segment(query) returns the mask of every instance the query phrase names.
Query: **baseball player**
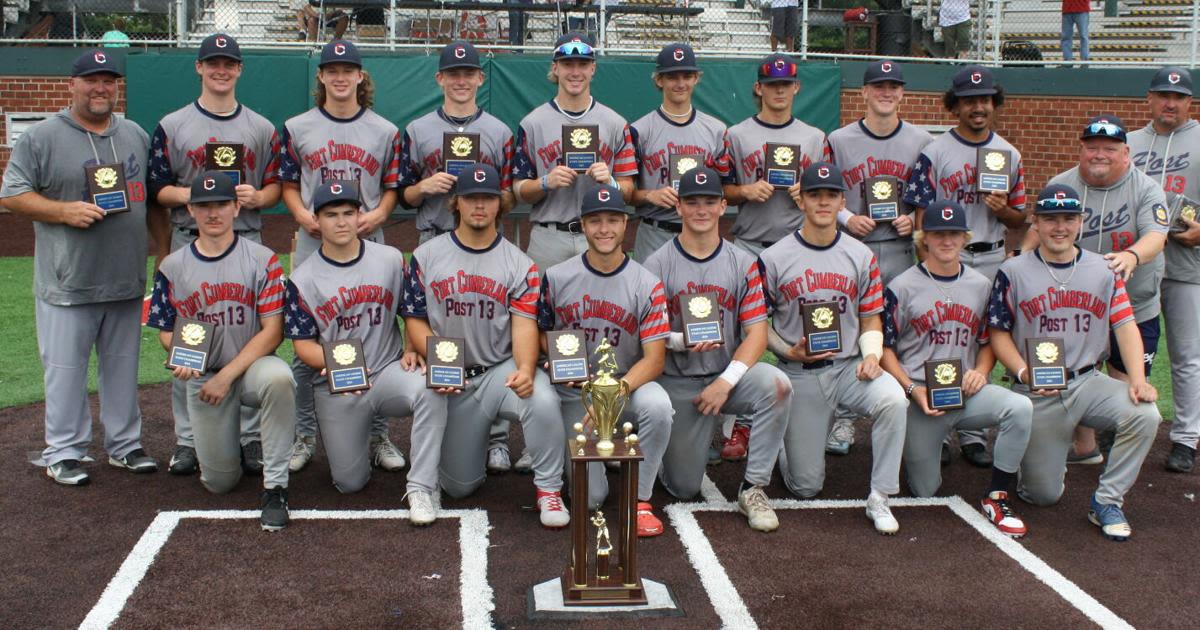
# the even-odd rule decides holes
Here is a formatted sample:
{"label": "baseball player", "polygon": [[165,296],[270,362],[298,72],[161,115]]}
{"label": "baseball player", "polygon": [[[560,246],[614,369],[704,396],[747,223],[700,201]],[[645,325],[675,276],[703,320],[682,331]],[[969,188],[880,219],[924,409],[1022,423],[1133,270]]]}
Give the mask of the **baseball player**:
{"label": "baseball player", "polygon": [[[996,359],[988,343],[987,310],[991,284],[981,273],[960,263],[960,250],[971,240],[963,207],[952,201],[936,201],[927,208],[917,242],[924,252],[924,261],[900,274],[884,289],[884,353],[881,365],[901,384],[910,400],[904,447],[904,463],[908,485],[914,496],[932,496],[941,485],[940,450],[948,430],[965,427],[977,430],[999,426],[991,482],[981,502],[982,511],[1001,532],[1013,537],[1025,536],[1026,527],[1007,502],[1031,432],[1032,402],[1009,389],[987,383]],[[958,359],[962,372],[942,374],[947,384],[960,383],[963,398],[961,409],[943,410],[930,407],[927,384],[925,362]]]}
{"label": "baseball player", "polygon": [[[192,182],[205,168],[207,142],[241,143],[244,149],[242,181],[236,184],[240,208],[232,227],[239,237],[262,243],[260,209],[272,207],[279,201],[278,164],[279,142],[274,126],[267,119],[236,101],[236,85],[243,68],[239,44],[233,37],[218,32],[202,40],[195,67],[202,84],[199,98],[163,118],[152,134],[148,176],[151,196],[170,211],[170,231],[160,239],[174,252],[195,240],[200,230],[186,207]],[[172,409],[175,420],[176,448],[167,469],[173,474],[192,474],[198,469],[192,429],[187,410],[186,382],[181,379],[172,382]],[[243,468],[249,473],[261,473],[262,450],[258,416],[247,406],[243,411],[241,443]]]}
{"label": "baseball player", "polygon": [[[844,206],[845,187],[839,167],[828,162],[817,162],[803,171],[800,184],[805,220],[801,228],[761,253],[767,307],[773,312],[773,327],[768,330],[769,346],[779,359],[780,369],[790,377],[793,389],[792,408],[784,440],[780,468],[787,489],[806,499],[822,491],[825,476],[824,445],[836,409],[841,407],[872,420],[872,471],[866,513],[881,534],[893,534],[900,528],[888,505],[888,495],[898,493],[907,403],[898,382],[878,365],[883,353],[882,313],[884,304],[879,268],[868,247],[838,231],[837,214]],[[813,313],[816,318],[827,325],[835,318],[840,322],[841,351],[810,354],[806,350],[803,308],[804,303],[832,301],[838,306]]]}
{"label": "baseball player", "polygon": [[193,421],[194,441],[202,485],[214,493],[231,491],[242,476],[241,406],[262,410],[262,432],[265,443],[261,527],[272,532],[288,524],[288,461],[294,428],[295,385],[289,365],[273,354],[282,340],[285,281],[277,256],[268,248],[237,235],[234,226],[241,207],[233,180],[221,172],[207,171],[192,179],[187,207],[200,233],[194,243],[167,256],[156,275],[148,325],[159,330],[159,340],[169,354],[178,317],[204,321],[214,325],[206,373],[182,367],[173,368],[174,379],[185,386],[185,405]]}
{"label": "baseball player", "polygon": [[[10,212],[33,221],[36,241],[33,286],[40,357],[44,367],[46,447],[41,457],[50,478],[64,485],[84,485],[90,478],[79,462],[87,456],[92,424],[87,395],[88,360],[94,346],[100,369],[101,420],[109,464],[138,473],[156,472],[158,464],[144,452],[141,443],[141,416],[136,400],[141,311],[147,251],[146,160],[149,150],[149,136],[130,120],[113,115],[121,72],[102,50],[88,50],[75,59],[69,82],[70,106],[25,131],[14,146],[0,186],[0,201]],[[89,179],[101,189],[115,189],[123,176],[125,212],[110,212],[87,197]],[[84,169],[98,167],[91,175]]]}
{"label": "baseball player", "polygon": [[[634,421],[644,458],[639,470],[637,517],[638,536],[659,536],[664,530],[649,501],[671,430],[673,407],[667,392],[655,380],[662,373],[670,329],[665,310],[665,298],[661,280],[624,254],[622,245],[627,218],[624,199],[616,188],[594,184],[585,194],[580,212],[582,229],[588,243],[588,251],[550,268],[546,273],[539,302],[538,323],[542,331],[570,329],[582,331],[589,355],[605,339],[612,347],[618,370],[613,376],[625,382],[630,393],[623,417]],[[577,386],[557,385],[565,431],[585,418],[585,410]],[[589,484],[588,509],[596,509],[606,499],[608,487],[602,464],[588,464]]]}
{"label": "baseball player", "polygon": [[[1143,373],[1141,340],[1124,281],[1101,255],[1075,246],[1084,224],[1084,204],[1071,186],[1051,184],[1040,192],[1032,221],[1042,240],[1035,249],[1005,260],[997,274],[989,302],[989,334],[995,355],[1016,378],[1014,390],[1030,397],[1033,402],[1033,428],[1021,466],[1018,496],[1035,505],[1054,505],[1062,495],[1072,431],[1079,423],[1097,429],[1116,429],[1117,436],[1095,494],[1091,498],[1088,517],[1110,540],[1126,541],[1132,532],[1122,508],[1125,493],[1132,487],[1154,439],[1161,416],[1155,403],[1158,394]],[[1046,361],[1060,361],[1067,372],[1067,390],[1030,390],[1029,367],[1022,351],[1028,338],[1070,336],[1070,342],[1062,344],[1066,355],[1059,357],[1053,345],[1039,351]],[[1110,354],[1109,330],[1115,333],[1116,347],[1128,368],[1129,383],[1119,382],[1096,369]]]}
{"label": "baseball player", "polygon": [[[900,64],[887,60],[871,62],[864,72],[862,94],[867,110],[862,118],[830,133],[827,139],[831,161],[840,166],[848,191],[845,208],[838,215],[839,224],[869,247],[877,258],[884,286],[913,265],[914,257],[911,236],[913,229],[911,207],[901,208],[895,220],[875,222],[867,211],[867,181],[875,177],[891,177],[893,187],[908,181],[921,150],[933,139],[927,131],[899,119],[899,107],[903,99],[905,81]],[[853,419],[840,413],[825,445],[828,453],[846,455],[854,441]]]}
{"label": "baseball player", "polygon": [[800,89],[797,64],[789,55],[773,54],[763,59],[757,70],[757,80],[753,88],[754,98],[759,107],[758,113],[728,129],[725,138],[726,159],[730,162],[730,170],[723,180],[727,203],[740,207],[731,233],[736,237],[735,243],[755,255],[798,228],[805,216],[797,210],[800,186],[798,182],[787,189],[776,189],[766,180],[766,143],[783,143],[800,146],[799,155],[781,155],[781,164],[786,160],[802,169],[826,158],[825,133],[793,117],[793,102]]}
{"label": "baseball player", "polygon": [[[967,215],[969,230],[976,240],[966,245],[961,252],[962,262],[982,273],[990,282],[1005,256],[1005,240],[1008,229],[1024,226],[1025,185],[1023,164],[1019,152],[1003,138],[991,130],[997,109],[1004,103],[1003,89],[995,83],[991,71],[981,66],[969,65],[954,75],[951,88],[943,95],[943,105],[957,120],[957,125],[925,146],[908,180],[903,197],[904,203],[917,208],[917,228],[923,209],[936,200],[951,200],[961,205]],[[1010,188],[1008,193],[977,191],[978,150],[982,147],[1011,151],[1011,158],[1007,164]],[[974,466],[985,468],[992,466],[993,459],[986,449],[986,437],[982,431],[959,431],[959,442],[963,457]]]}
{"label": "baseball player", "polygon": [[[788,421],[792,400],[790,380],[771,364],[757,362],[766,348],[767,315],[757,258],[719,237],[719,220],[726,208],[719,173],[707,167],[696,167],[683,175],[679,184],[678,212],[683,221],[683,231],[645,261],[646,268],[662,280],[672,332],[667,341],[668,355],[658,383],[669,395],[676,413],[660,474],[664,487],[674,496],[688,500],[699,494],[707,463],[709,443],[722,413],[747,414],[753,427],[745,478],[738,491],[738,505],[753,530],[774,531],[780,524],[762,488],[768,485]],[[684,342],[682,311],[691,308],[690,295],[696,293],[716,293],[717,304],[706,302],[697,306],[718,309],[723,343],[705,342],[688,349]]]}
{"label": "baseball player", "polygon": [[1171,232],[1165,246],[1165,272],[1161,285],[1163,317],[1169,332],[1166,341],[1171,363],[1175,410],[1175,417],[1170,436],[1172,447],[1166,463],[1167,471],[1189,472],[1193,469],[1197,442],[1200,437],[1200,390],[1192,385],[1200,378],[1200,327],[1196,315],[1200,310],[1200,229],[1194,214],[1182,213],[1181,196],[1193,201],[1200,201],[1200,161],[1192,162],[1190,154],[1192,148],[1200,145],[1200,125],[1189,117],[1192,98],[1191,72],[1183,68],[1167,67],[1158,71],[1152,79],[1147,97],[1151,118],[1147,126],[1127,134],[1134,165],[1152,178],[1164,189],[1169,208],[1175,209],[1179,220],[1187,229]]}
{"label": "baseball player", "polygon": [[694,108],[692,100],[693,93],[703,74],[696,65],[695,53],[688,44],[674,43],[664,47],[658,54],[653,79],[655,86],[662,94],[662,105],[631,124],[631,133],[638,165],[637,187],[629,198],[640,221],[637,229],[634,253],[637,260],[644,263],[652,254],[682,231],[680,220],[675,208],[678,202],[678,194],[672,182],[678,182],[678,173],[671,173],[671,162],[677,159],[680,166],[706,166],[728,173],[728,165],[723,157],[725,125],[717,119]]}
{"label": "baseball player", "polygon": [[[313,193],[322,183],[334,180],[356,181],[364,215],[358,223],[358,235],[378,243],[383,243],[382,224],[396,206],[399,177],[400,139],[398,128],[371,109],[374,88],[371,79],[362,69],[361,57],[354,43],[335,39],[323,47],[319,64],[316,107],[285,122],[281,139],[280,168],[283,202],[298,224],[291,268],[297,269],[321,243],[312,206]],[[297,432],[290,468],[294,472],[304,468],[314,452],[317,423],[313,415],[312,374],[303,361],[296,360],[293,364],[297,386]],[[374,460],[376,464],[388,470],[401,470],[406,464],[404,457],[388,438],[387,420],[381,417],[372,423]]]}
{"label": "baseball player", "polygon": [[441,486],[451,497],[462,498],[477,490],[485,480],[489,428],[494,418],[504,416],[521,422],[533,464],[537,501],[543,526],[557,528],[566,526],[570,519],[560,500],[565,439],[557,396],[546,374],[536,368],[539,343],[536,318],[540,275],[532,260],[496,231],[501,215],[502,178],[493,166],[481,163],[458,176],[450,209],[460,222],[453,232],[436,237],[415,249],[406,277],[402,312],[411,345],[423,356],[429,335],[465,338],[466,387],[446,396],[447,415],[414,422],[412,434],[412,468],[408,477],[408,499],[414,525],[433,522]]}
{"label": "baseball player", "polygon": [[[595,100],[589,87],[596,70],[596,54],[590,36],[577,32],[568,32],[556,40],[549,78],[557,87],[557,94],[550,102],[539,106],[523,118],[517,132],[513,180],[513,191],[517,201],[533,204],[529,219],[532,223],[527,251],[539,268],[545,270],[558,263],[582,254],[588,247],[581,230],[579,209],[585,192],[597,183],[619,187],[624,198],[631,194],[637,167],[629,126],[619,114]],[[564,164],[563,126],[596,125],[599,133],[597,159],[584,173],[578,173]]]}
{"label": "baseball player", "polygon": [[[319,185],[313,193],[314,216],[321,235],[319,252],[297,268],[288,284],[284,335],[293,340],[297,357],[318,373],[312,380],[316,412],[335,487],[344,494],[358,491],[369,481],[371,467],[370,446],[373,418],[414,416],[414,423],[435,423],[445,418],[446,399],[425,387],[425,379],[418,371],[418,357],[412,352],[404,353],[403,337],[396,320],[403,293],[405,262],[399,250],[362,238],[358,231],[362,203],[353,181],[335,180]],[[330,394],[325,386],[323,341],[327,343],[345,339],[360,340],[371,389],[353,394]]]}

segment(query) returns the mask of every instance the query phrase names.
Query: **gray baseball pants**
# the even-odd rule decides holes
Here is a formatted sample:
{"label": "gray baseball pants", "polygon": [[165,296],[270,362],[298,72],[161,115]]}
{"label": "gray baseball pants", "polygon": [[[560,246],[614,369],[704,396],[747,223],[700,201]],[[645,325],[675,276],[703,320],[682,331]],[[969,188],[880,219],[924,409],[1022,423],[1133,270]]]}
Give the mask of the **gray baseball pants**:
{"label": "gray baseball pants", "polygon": [[1129,398],[1128,385],[1103,374],[1092,372],[1068,382],[1068,388],[1055,396],[1045,397],[1030,393],[1025,385],[1015,385],[1014,390],[1031,397],[1033,404],[1033,422],[1031,435],[1020,470],[1018,494],[1025,501],[1038,505],[1056,504],[1063,492],[1067,456],[1072,446],[1074,428],[1080,424],[1098,430],[1116,430],[1116,437],[1095,495],[1099,503],[1121,506],[1125,495],[1132,487],[1156,435],[1158,424],[1163,420],[1155,403],[1134,404]]}
{"label": "gray baseball pants", "polygon": [[[730,393],[720,413],[750,418],[754,428],[750,436],[745,475],[746,482],[755,486],[768,486],[782,443],[792,405],[792,386],[787,376],[776,367],[765,363],[755,363],[746,373]],[[663,456],[660,479],[669,493],[678,498],[691,499],[699,494],[707,465],[709,448],[714,430],[722,420],[721,416],[701,416],[692,400],[719,376],[689,377],[663,375],[657,381],[670,397],[675,413],[666,450]]]}
{"label": "gray baseball pants", "polygon": [[538,270],[543,274],[552,266],[576,256],[580,255],[587,251],[587,242],[585,236],[581,233],[572,233],[559,230],[554,227],[546,227],[535,223],[531,229],[528,246],[527,253],[537,266]]}
{"label": "gray baseball pants", "polygon": [[1164,279],[1161,284],[1163,314],[1168,331],[1166,341],[1170,358],[1175,410],[1175,417],[1169,437],[1172,442],[1195,448],[1200,437],[1200,284]]}
{"label": "gray baseball pants", "polygon": [[[996,275],[1007,254],[1003,247],[989,252],[973,253],[965,251],[960,251],[960,263],[970,267],[987,277],[989,282],[994,281]],[[985,431],[966,428],[957,430],[960,447],[970,444],[977,444],[986,445],[987,437]]]}
{"label": "gray baseball pants", "polygon": [[634,257],[638,262],[643,263],[655,252],[674,238],[678,234],[641,221],[638,225],[635,237]]}

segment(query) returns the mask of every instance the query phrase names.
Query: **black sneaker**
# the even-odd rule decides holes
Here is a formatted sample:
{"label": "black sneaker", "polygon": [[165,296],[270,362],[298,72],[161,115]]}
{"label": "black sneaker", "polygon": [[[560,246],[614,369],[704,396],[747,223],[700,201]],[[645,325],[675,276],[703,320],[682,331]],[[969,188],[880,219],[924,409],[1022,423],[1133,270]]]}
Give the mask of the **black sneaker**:
{"label": "black sneaker", "polygon": [[260,441],[256,440],[241,447],[242,465],[243,472],[249,476],[257,476],[262,474],[263,466],[263,460],[262,445]]}
{"label": "black sneaker", "polygon": [[1195,453],[1195,449],[1179,443],[1173,443],[1171,451],[1165,465],[1166,470],[1173,472],[1188,473],[1192,471],[1194,466]]}
{"label": "black sneaker", "polygon": [[139,448],[132,451],[120,458],[110,456],[108,460],[109,464],[119,468],[123,468],[139,474],[156,472],[158,469],[156,461],[145,453],[143,449]]}
{"label": "black sneaker", "polygon": [[990,453],[987,452],[985,444],[972,443],[961,447],[961,452],[964,458],[972,465],[979,468],[990,468],[993,463],[993,459]]}
{"label": "black sneaker", "polygon": [[170,474],[177,475],[190,475],[198,472],[198,461],[195,449],[189,446],[179,445],[176,448],[170,460],[168,470]]}
{"label": "black sneaker", "polygon": [[86,485],[90,480],[89,476],[83,469],[79,461],[72,459],[57,462],[48,466],[46,471],[48,476],[56,482],[63,485],[77,486]]}
{"label": "black sneaker", "polygon": [[273,487],[265,490],[262,495],[262,508],[260,520],[261,527],[265,531],[278,531],[282,529],[289,523],[288,496],[286,488]]}

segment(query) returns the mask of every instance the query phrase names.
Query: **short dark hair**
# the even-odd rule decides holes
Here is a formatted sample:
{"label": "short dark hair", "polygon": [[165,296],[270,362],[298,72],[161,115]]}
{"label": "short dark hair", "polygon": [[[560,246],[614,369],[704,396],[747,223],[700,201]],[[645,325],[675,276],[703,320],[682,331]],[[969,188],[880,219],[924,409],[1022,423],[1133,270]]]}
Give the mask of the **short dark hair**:
{"label": "short dark hair", "polygon": [[[943,95],[942,101],[945,109],[952,112],[958,106],[960,99],[953,91],[953,89],[949,89]],[[994,85],[996,93],[991,96],[993,106],[997,108],[1003,106],[1005,98],[1004,88],[998,84]]]}

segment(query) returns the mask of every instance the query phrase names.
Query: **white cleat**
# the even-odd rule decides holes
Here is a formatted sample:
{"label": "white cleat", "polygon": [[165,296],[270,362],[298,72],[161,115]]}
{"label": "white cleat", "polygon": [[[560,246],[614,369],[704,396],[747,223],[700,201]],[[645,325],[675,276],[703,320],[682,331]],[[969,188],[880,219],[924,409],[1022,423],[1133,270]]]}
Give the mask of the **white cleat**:
{"label": "white cleat", "polygon": [[289,471],[294,473],[303,470],[307,465],[313,456],[315,452],[316,445],[314,436],[296,436],[289,459]]}
{"label": "white cleat", "polygon": [[738,507],[742,514],[747,517],[749,526],[753,529],[764,532],[770,532],[776,530],[779,526],[777,515],[771,506],[768,498],[762,488],[758,486],[752,486],[738,495]]}
{"label": "white cleat", "polygon": [[898,522],[893,515],[887,503],[887,499],[873,493],[867,498],[866,514],[873,522],[875,528],[879,533],[887,535],[895,534],[899,528]]}
{"label": "white cleat", "polygon": [[387,436],[379,436],[371,438],[370,449],[373,454],[373,461],[374,465],[387,471],[392,472],[403,470],[407,465],[407,461],[402,453],[390,440]]}
{"label": "white cleat", "polygon": [[409,507],[411,524],[415,526],[426,526],[435,522],[440,506],[440,491],[436,494],[421,490],[411,490],[406,496]]}
{"label": "white cleat", "polygon": [[560,529],[566,527],[570,521],[569,513],[562,504],[560,493],[556,491],[550,492],[537,489],[537,505],[540,512],[540,521],[544,527],[552,529]]}

